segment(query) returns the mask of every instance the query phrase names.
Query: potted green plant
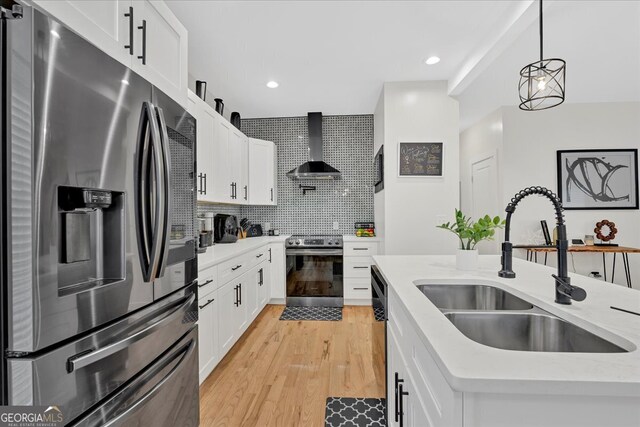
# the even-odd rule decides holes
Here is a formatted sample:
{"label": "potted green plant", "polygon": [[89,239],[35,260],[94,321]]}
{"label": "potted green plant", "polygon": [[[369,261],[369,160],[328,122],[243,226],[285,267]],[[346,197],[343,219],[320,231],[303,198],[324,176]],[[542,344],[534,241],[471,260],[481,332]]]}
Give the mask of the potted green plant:
{"label": "potted green plant", "polygon": [[476,248],[477,244],[484,240],[493,240],[497,229],[504,228],[506,221],[497,216],[491,218],[488,214],[480,218],[474,223],[471,218],[465,216],[460,210],[455,209],[455,220],[453,223],[449,222],[439,225],[437,227],[451,232],[457,235],[460,245],[456,257],[456,267],[461,270],[473,270],[477,269],[478,261],[478,252]]}

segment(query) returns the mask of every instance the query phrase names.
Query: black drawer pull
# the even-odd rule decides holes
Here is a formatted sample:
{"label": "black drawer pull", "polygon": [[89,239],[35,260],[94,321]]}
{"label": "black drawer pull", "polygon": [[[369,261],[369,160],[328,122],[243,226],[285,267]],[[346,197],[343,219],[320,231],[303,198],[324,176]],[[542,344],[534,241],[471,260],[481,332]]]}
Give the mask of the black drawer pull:
{"label": "black drawer pull", "polygon": [[353,248],[353,250],[362,251],[366,251],[370,249],[368,248]]}
{"label": "black drawer pull", "polygon": [[399,384],[403,382],[404,382],[404,380],[399,378],[399,376],[398,372],[395,372],[395,385],[394,389],[395,397],[395,407],[394,405],[395,413],[395,422],[397,423],[399,420]]}
{"label": "black drawer pull", "polygon": [[258,258],[259,258],[263,256],[265,254],[260,254],[255,257]]}
{"label": "black drawer pull", "polygon": [[370,288],[366,287],[357,287],[352,289],[356,290],[367,290]]}
{"label": "black drawer pull", "polygon": [[232,271],[236,271],[238,269],[242,267],[242,265],[238,265],[236,266],[231,268]]}
{"label": "black drawer pull", "polygon": [[143,65],[146,65],[146,28],[147,30],[146,24],[146,20],[143,20],[141,26],[138,26],[138,30],[142,30],[142,55],[137,56],[141,61]]}
{"label": "black drawer pull", "polygon": [[368,269],[371,267],[367,266],[355,266],[352,268],[357,269]]}
{"label": "black drawer pull", "polygon": [[213,279],[210,279],[201,284],[198,284],[198,287],[203,287],[213,282]]}
{"label": "black drawer pull", "polygon": [[203,309],[204,308],[214,301],[216,299],[212,299],[208,300],[204,305],[199,306],[200,309]]}
{"label": "black drawer pull", "polygon": [[124,46],[124,48],[129,50],[130,55],[134,55],[134,46],[133,48],[134,42],[134,26],[133,7],[129,7],[129,9],[128,13],[125,13],[124,16],[129,18],[129,42],[128,44]]}

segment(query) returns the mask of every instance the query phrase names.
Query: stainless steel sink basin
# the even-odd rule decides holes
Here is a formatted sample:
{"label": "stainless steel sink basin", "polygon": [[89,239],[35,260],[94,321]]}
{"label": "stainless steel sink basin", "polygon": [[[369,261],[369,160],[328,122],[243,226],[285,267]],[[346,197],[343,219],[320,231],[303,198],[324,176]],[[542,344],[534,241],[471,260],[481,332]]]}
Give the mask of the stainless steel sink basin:
{"label": "stainless steel sink basin", "polygon": [[533,305],[499,288],[486,285],[434,285],[417,285],[421,292],[438,308],[444,310],[525,310],[532,309]]}
{"label": "stainless steel sink basin", "polygon": [[548,352],[614,353],[628,352],[626,350],[573,324],[551,315],[536,313],[494,312],[450,312],[445,314],[455,327],[472,340],[491,347],[508,350]]}

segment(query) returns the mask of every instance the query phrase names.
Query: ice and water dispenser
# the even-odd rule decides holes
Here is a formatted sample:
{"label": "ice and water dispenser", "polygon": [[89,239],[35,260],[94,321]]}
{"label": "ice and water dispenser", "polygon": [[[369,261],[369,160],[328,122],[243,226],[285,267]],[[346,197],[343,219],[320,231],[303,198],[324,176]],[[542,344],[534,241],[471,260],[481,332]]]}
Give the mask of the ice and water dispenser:
{"label": "ice and water dispenser", "polygon": [[99,189],[62,186],[58,188],[59,249],[58,274],[59,294],[74,293],[122,280],[125,276],[125,240],[124,193]]}

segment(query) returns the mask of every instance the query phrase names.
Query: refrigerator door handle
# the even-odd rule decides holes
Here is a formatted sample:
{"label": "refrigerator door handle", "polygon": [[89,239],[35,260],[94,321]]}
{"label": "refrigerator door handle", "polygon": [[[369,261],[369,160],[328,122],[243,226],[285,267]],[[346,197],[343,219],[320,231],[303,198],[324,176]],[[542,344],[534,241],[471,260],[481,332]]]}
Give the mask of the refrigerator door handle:
{"label": "refrigerator door handle", "polygon": [[157,116],[160,135],[160,143],[163,161],[162,163],[163,173],[163,180],[162,185],[164,189],[162,196],[164,199],[162,214],[164,215],[162,233],[159,238],[161,246],[161,254],[159,258],[159,263],[156,278],[163,277],[167,261],[170,244],[171,210],[172,191],[170,182],[171,170],[171,162],[169,144],[169,136],[162,108],[156,107]]}
{"label": "refrigerator door handle", "polygon": [[142,263],[143,280],[148,283],[156,278],[159,260],[161,254],[160,249],[159,231],[164,229],[163,222],[165,218],[162,214],[165,200],[161,195],[163,191],[163,155],[159,146],[160,136],[156,116],[154,112],[154,106],[148,102],[144,102],[139,123],[137,156],[135,168],[136,230],[140,255]]}
{"label": "refrigerator door handle", "polygon": [[[106,346],[97,350],[83,352],[67,359],[67,372],[70,373],[75,370],[83,368],[112,355],[147,337],[162,328],[178,319],[183,317],[195,300],[197,294],[192,294],[188,297],[182,299],[162,310],[162,320],[158,321],[156,316],[144,324],[142,329],[126,338]],[[169,315],[165,312],[173,307]]]}

